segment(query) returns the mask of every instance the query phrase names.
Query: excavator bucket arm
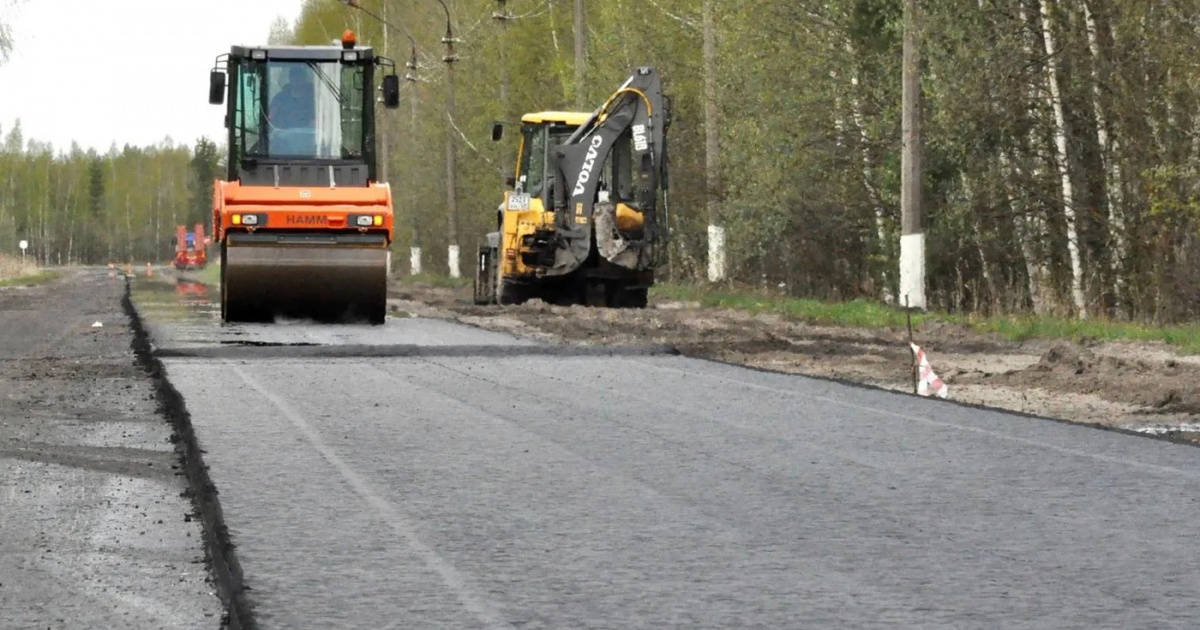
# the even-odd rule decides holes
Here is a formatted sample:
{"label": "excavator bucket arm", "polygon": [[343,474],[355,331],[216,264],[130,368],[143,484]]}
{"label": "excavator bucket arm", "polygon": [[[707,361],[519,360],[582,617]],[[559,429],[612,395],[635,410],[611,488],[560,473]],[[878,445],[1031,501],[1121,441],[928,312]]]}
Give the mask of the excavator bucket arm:
{"label": "excavator bucket arm", "polygon": [[[636,70],[583,125],[553,152],[558,183],[554,196],[555,219],[559,241],[550,275],[564,275],[578,268],[591,254],[594,242],[607,243],[614,237],[621,240],[623,249],[633,246],[644,252],[649,252],[649,245],[659,237],[656,207],[659,188],[665,181],[666,153],[665,136],[669,118],[662,93],[661,80],[655,68],[643,67]],[[623,136],[629,136],[633,191],[632,199],[623,200],[628,208],[641,213],[644,227],[639,235],[612,235],[607,232],[615,230],[615,219],[611,218],[614,206],[598,194],[603,178],[603,169]],[[638,254],[627,265],[645,266],[647,257]],[[605,230],[593,240],[592,229]],[[598,201],[607,213],[596,214]]]}

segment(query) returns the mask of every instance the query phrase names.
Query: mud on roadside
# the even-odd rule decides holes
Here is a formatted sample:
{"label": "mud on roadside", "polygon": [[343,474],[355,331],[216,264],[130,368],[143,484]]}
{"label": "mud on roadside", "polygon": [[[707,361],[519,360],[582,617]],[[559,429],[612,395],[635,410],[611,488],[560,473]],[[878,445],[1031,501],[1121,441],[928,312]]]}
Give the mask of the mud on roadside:
{"label": "mud on roadside", "polygon": [[[535,300],[519,306],[478,306],[471,303],[469,290],[396,284],[391,291],[393,309],[415,315],[438,317],[551,343],[602,345],[671,344],[687,355],[736,363],[763,369],[849,381],[899,391],[912,391],[911,354],[906,342],[907,332],[901,329],[871,329],[815,325],[770,314],[757,314],[653,298],[648,310],[622,310],[551,306]],[[951,400],[1083,423],[1140,431],[1200,443],[1200,357],[1182,355],[1163,343],[1042,340],[1015,342],[942,322],[915,327],[914,338],[927,350],[932,366],[948,385]]]}

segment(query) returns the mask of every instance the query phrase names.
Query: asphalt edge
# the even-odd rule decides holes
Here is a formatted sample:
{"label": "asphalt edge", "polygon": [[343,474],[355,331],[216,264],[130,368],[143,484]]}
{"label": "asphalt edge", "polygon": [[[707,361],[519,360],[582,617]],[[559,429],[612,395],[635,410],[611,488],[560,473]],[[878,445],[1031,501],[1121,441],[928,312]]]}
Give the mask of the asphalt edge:
{"label": "asphalt edge", "polygon": [[1040,415],[1030,412],[1009,409],[951,399],[944,399],[928,396],[922,396],[910,391],[891,389],[874,384],[855,381],[835,377],[778,371],[764,367],[747,365],[728,360],[691,353],[686,349],[680,349],[680,357],[764,373],[809,379],[837,384],[857,389],[894,394],[911,398],[933,405],[946,405],[1010,415],[1033,420],[1048,421],[1061,424],[1133,436],[1195,448],[1200,448],[1200,442],[1180,437],[1172,433],[1158,434],[1146,433],[1127,428],[1096,423],[1074,421],[1062,418]]}
{"label": "asphalt edge", "polygon": [[210,570],[220,599],[226,610],[220,626],[231,630],[257,630],[252,608],[247,596],[240,564],[226,525],[216,488],[209,474],[183,397],[168,379],[165,367],[154,353],[150,334],[132,301],[130,281],[126,277],[122,306],[128,317],[133,334],[131,345],[138,363],[152,381],[160,412],[173,426],[172,440],[188,479],[190,497],[201,520]]}

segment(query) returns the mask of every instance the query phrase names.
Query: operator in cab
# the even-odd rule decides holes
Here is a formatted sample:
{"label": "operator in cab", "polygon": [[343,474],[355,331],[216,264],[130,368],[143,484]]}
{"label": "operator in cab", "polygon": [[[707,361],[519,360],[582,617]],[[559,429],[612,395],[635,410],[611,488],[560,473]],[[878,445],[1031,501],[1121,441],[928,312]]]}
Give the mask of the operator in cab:
{"label": "operator in cab", "polygon": [[304,64],[288,64],[285,81],[282,87],[270,101],[268,108],[268,118],[270,129],[270,155],[275,156],[313,156],[316,151],[316,129],[315,94],[313,84],[313,72]]}
{"label": "operator in cab", "polygon": [[269,118],[272,125],[283,129],[298,128],[312,128],[315,123],[315,115],[314,96],[311,71],[301,65],[294,65],[288,69],[286,83],[269,103]]}

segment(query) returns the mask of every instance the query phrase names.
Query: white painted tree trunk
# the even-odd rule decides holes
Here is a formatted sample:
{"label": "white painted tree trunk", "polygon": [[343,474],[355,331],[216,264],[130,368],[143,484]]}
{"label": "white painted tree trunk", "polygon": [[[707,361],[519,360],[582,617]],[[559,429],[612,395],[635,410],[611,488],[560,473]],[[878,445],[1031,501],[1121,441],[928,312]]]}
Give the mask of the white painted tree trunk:
{"label": "white painted tree trunk", "polygon": [[1121,303],[1124,292],[1125,228],[1122,203],[1120,164],[1116,156],[1118,142],[1114,139],[1110,141],[1106,119],[1101,99],[1102,94],[1100,70],[1102,61],[1098,39],[1096,21],[1089,2],[1083,2],[1089,46],[1093,60],[1093,71],[1092,94],[1097,126],[1097,139],[1105,172],[1105,182],[1106,202],[1108,209],[1109,228],[1114,248],[1111,261],[1111,269],[1113,276],[1113,293],[1117,303]]}
{"label": "white painted tree trunk", "polygon": [[1083,275],[1074,205],[1074,192],[1070,174],[1065,125],[1052,25],[1052,0],[1041,0],[1040,7],[1042,22],[1043,38],[1047,60],[1047,82],[1049,90],[1049,96],[1055,117],[1055,141],[1057,165],[1061,181],[1068,250],[1071,268],[1071,290],[1073,305],[1079,319],[1087,319],[1086,302],[1083,287]]}
{"label": "white painted tree trunk", "polygon": [[709,224],[707,232],[708,240],[708,277],[710,282],[717,282],[725,278],[725,228]]}
{"label": "white painted tree trunk", "polygon": [[458,245],[448,245],[448,259],[449,273],[451,278],[457,278],[461,277],[459,259],[460,250]]}
{"label": "white painted tree trunk", "polygon": [[422,263],[421,247],[410,247],[410,266],[412,275],[418,275],[421,273]]}

